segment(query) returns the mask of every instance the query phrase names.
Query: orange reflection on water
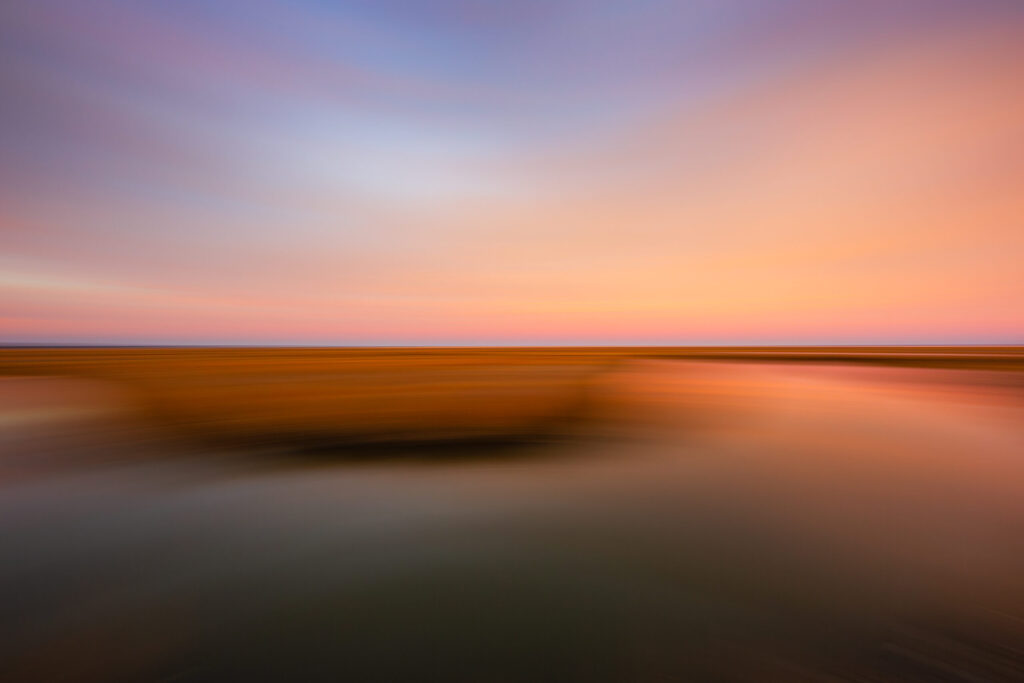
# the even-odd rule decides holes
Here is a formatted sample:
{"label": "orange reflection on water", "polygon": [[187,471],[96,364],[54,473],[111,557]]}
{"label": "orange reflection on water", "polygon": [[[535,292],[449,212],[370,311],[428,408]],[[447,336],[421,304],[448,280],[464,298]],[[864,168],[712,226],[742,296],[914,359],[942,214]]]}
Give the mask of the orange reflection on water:
{"label": "orange reflection on water", "polygon": [[[1,566],[0,670],[5,680],[265,680],[269,678],[420,680],[427,669],[447,680],[813,680],[1016,680],[1024,642],[1024,477],[1024,377],[1002,357],[983,362],[916,356],[902,361],[832,357],[827,364],[748,349],[740,359],[710,358],[739,352],[604,349],[422,352],[344,351],[64,352],[6,361],[0,396],[4,424],[0,520],[4,552],[18,559]],[[169,387],[196,392],[189,418],[162,413],[151,400]],[[318,437],[313,458],[303,431],[311,424]],[[461,429],[480,418],[488,429]]]}

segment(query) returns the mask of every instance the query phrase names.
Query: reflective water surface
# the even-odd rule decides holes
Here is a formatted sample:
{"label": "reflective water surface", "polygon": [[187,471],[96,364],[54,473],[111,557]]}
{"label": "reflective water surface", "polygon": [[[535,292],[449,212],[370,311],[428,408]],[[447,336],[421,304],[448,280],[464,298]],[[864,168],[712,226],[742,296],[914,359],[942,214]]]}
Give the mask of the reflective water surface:
{"label": "reflective water surface", "polygon": [[1024,672],[1024,379],[1013,371],[651,359],[615,363],[591,378],[586,415],[545,438],[464,445],[399,442],[386,448],[292,451],[279,443],[211,443],[135,417],[121,387],[82,378],[29,375],[0,379],[0,476],[0,679],[7,681],[136,681],[309,680],[402,681],[1018,681]]}

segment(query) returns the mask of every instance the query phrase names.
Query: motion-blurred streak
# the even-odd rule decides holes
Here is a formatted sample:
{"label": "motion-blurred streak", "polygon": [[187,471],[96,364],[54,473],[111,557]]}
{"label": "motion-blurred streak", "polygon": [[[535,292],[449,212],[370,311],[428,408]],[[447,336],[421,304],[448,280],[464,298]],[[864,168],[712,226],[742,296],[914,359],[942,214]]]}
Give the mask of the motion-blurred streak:
{"label": "motion-blurred streak", "polygon": [[[422,681],[427,670],[447,681],[509,680],[690,681],[1019,681],[1024,673],[1024,549],[1021,545],[1024,372],[1002,368],[1018,350],[850,349],[736,350],[636,349],[8,349],[0,353],[0,540],[0,680],[11,681],[281,680],[285,679]],[[332,441],[385,439],[389,458],[267,458],[264,444],[300,446],[327,437]],[[479,436],[536,431],[537,420],[555,418],[561,438],[503,449]],[[566,400],[582,390],[587,399],[572,411],[580,420],[566,429]],[[452,439],[474,441],[471,450],[457,450]]]}
{"label": "motion-blurred streak", "polygon": [[[760,348],[697,348],[349,349],[128,349],[7,349],[0,352],[0,376],[4,376],[5,423],[64,419],[71,413],[116,412],[220,444],[298,447],[380,443],[419,443],[544,438],[566,433],[579,419],[604,419],[625,390],[609,379],[608,370],[657,359],[815,362],[973,368],[991,370],[1024,368],[1024,355],[1018,347]],[[700,372],[695,364],[687,382],[692,417],[728,415],[721,398],[739,399],[738,393],[728,394],[730,383],[753,390],[746,370]]]}
{"label": "motion-blurred streak", "polygon": [[[123,412],[183,434],[226,445],[269,445],[289,447],[400,443],[446,443],[546,438],[560,435],[586,412],[594,380],[615,358],[572,354],[460,351],[205,350],[197,349],[129,350],[101,349],[89,351],[9,351],[4,354],[9,407],[3,419],[10,421],[24,420],[37,402],[32,394],[48,390],[51,404],[37,415],[44,420],[57,421],[68,409],[89,410],[103,403],[103,390],[124,393]],[[95,386],[95,397],[82,396]]]}

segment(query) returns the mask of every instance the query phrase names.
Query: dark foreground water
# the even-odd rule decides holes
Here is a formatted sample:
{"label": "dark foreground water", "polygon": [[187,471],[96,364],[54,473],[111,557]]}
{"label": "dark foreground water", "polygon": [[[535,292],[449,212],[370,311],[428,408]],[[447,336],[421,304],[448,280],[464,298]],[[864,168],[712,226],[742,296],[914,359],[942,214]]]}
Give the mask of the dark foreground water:
{"label": "dark foreground water", "polygon": [[89,387],[56,384],[61,380],[4,380],[0,545],[0,680],[7,681],[868,681],[1024,681],[1024,388],[1016,373],[814,366],[636,361],[609,372],[602,385],[604,406],[558,442],[439,451],[412,447],[343,459],[272,452],[214,452],[116,421]]}

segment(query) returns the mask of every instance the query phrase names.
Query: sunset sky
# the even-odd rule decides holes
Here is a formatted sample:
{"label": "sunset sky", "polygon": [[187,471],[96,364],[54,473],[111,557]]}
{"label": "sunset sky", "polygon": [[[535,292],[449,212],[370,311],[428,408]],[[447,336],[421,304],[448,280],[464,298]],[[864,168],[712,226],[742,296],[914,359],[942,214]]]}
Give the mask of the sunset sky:
{"label": "sunset sky", "polygon": [[224,0],[6,0],[0,6],[0,342],[265,344],[579,344],[1024,343],[1024,2],[987,0],[504,0]]}

